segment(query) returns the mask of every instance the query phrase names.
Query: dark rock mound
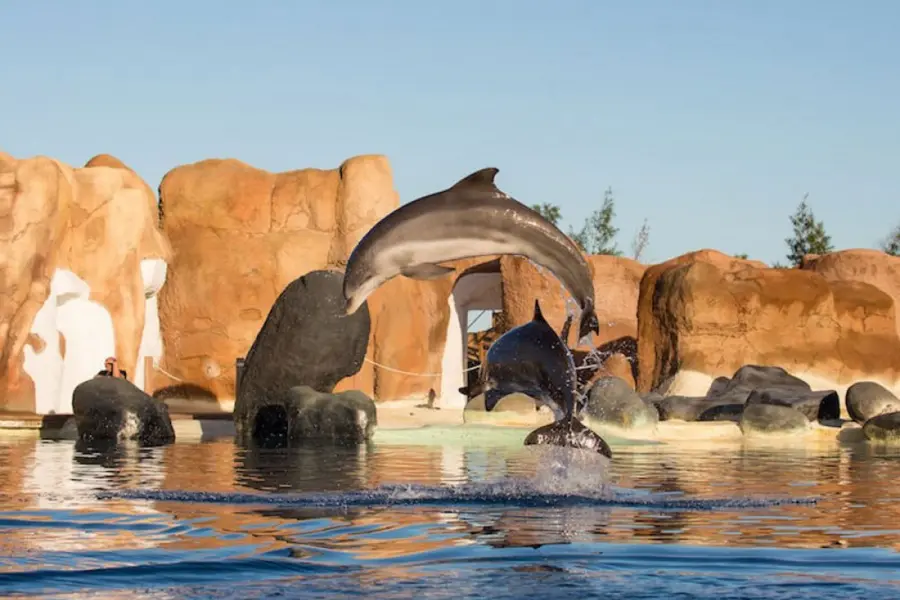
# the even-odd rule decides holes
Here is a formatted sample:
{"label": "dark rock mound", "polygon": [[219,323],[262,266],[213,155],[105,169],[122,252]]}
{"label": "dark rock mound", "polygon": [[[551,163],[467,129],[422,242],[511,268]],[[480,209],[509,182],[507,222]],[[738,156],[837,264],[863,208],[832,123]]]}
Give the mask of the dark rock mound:
{"label": "dark rock mound", "polygon": [[243,435],[259,406],[266,404],[268,398],[297,386],[307,386],[321,392],[331,392],[339,381],[358,372],[363,364],[368,344],[371,325],[367,302],[351,315],[344,315],[343,275],[335,271],[318,270],[310,272],[289,284],[276,300],[244,361],[234,412],[235,427],[239,435]]}
{"label": "dark rock mound", "polygon": [[724,403],[720,399],[716,398],[680,396],[667,396],[656,403],[660,421],[673,420],[696,421],[707,411]]}
{"label": "dark rock mound", "polygon": [[781,405],[753,402],[746,405],[743,411],[739,424],[743,433],[788,433],[807,429],[809,425],[809,419],[802,413],[796,409]]}
{"label": "dark rock mound", "polygon": [[900,411],[900,400],[890,390],[875,382],[864,381],[855,383],[848,388],[845,397],[845,404],[850,418],[856,422],[862,424],[879,415]]}
{"label": "dark rock mound", "polygon": [[737,403],[735,404],[717,404],[705,410],[697,417],[697,421],[705,422],[716,421],[727,421],[738,422],[742,415],[746,405]]}
{"label": "dark rock mound", "polygon": [[891,412],[877,415],[866,421],[862,428],[864,436],[869,440],[884,442],[900,442],[900,412]]}
{"label": "dark rock mound", "polygon": [[256,443],[268,445],[278,445],[316,441],[344,444],[355,444],[371,439],[377,425],[377,413],[374,401],[361,391],[351,390],[335,394],[319,392],[307,386],[298,386],[279,392],[255,407],[248,421],[250,438]]}
{"label": "dark rock mound", "polygon": [[612,376],[598,379],[591,387],[587,395],[586,402],[580,414],[584,418],[590,419],[601,424],[607,424],[627,429],[649,427],[655,426],[659,419],[656,408],[647,403],[623,380],[617,377]]}
{"label": "dark rock mound", "polygon": [[731,378],[719,377],[712,383],[707,393],[707,398],[721,398],[723,403],[736,404],[745,404],[752,390],[778,388],[810,391],[810,386],[802,380],[792,375],[781,367],[746,365],[738,369]]}
{"label": "dark rock mound", "polygon": [[792,408],[804,414],[809,421],[823,421],[840,419],[840,401],[838,393],[832,390],[824,390],[820,391],[806,390],[797,387],[783,388],[768,388],[753,391],[747,400],[747,405],[754,404],[765,404],[783,406]]}
{"label": "dark rock mound", "polygon": [[90,379],[81,383],[73,390],[73,410],[79,439],[86,441],[112,441],[137,440],[144,445],[159,445],[174,442],[175,434],[167,406],[163,401],[150,396],[123,378],[102,376]]}

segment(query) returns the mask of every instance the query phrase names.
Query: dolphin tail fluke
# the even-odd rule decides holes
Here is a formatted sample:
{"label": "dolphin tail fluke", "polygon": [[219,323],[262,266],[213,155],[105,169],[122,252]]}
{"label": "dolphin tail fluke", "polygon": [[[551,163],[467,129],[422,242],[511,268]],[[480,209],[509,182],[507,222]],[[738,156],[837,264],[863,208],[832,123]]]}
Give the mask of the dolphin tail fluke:
{"label": "dolphin tail fluke", "polygon": [[552,445],[594,451],[612,459],[612,452],[606,441],[600,436],[572,416],[541,427],[531,432],[525,439],[524,445]]}
{"label": "dolphin tail fluke", "polygon": [[583,339],[591,333],[599,335],[599,321],[592,303],[588,303],[582,312],[580,319],[579,330],[579,340]]}

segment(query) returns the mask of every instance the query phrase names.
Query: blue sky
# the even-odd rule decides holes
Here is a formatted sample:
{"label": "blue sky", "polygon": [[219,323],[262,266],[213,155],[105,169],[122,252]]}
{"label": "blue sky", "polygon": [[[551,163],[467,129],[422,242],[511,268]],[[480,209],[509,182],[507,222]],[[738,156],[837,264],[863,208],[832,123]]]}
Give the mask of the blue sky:
{"label": "blue sky", "polygon": [[767,261],[784,260],[790,215],[805,192],[838,248],[874,246],[900,219],[900,2],[807,0],[639,0],[613,3],[600,0],[308,1],[74,2],[70,0],[15,2],[0,2],[0,56],[4,57],[0,98],[0,149],[21,157],[44,153],[78,165],[100,151],[115,154],[137,170],[154,188],[169,168],[209,157],[235,157],[269,170],[335,166],[351,154],[384,153],[390,157],[403,202],[443,188],[477,168],[497,166],[499,186],[526,203],[551,202],[561,206],[566,224],[580,224],[610,185],[616,194],[620,245],[624,250],[646,216],[652,229],[644,262],[654,262],[706,246]]}

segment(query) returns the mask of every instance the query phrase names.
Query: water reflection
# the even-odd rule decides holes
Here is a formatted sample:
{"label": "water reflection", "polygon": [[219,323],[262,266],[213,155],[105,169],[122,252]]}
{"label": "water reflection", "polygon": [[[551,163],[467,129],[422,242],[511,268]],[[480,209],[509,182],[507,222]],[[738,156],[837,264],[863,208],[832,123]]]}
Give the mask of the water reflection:
{"label": "water reflection", "polygon": [[[585,542],[644,542],[730,546],[767,545],[810,548],[860,546],[900,547],[900,486],[895,475],[900,464],[899,450],[868,445],[781,449],[746,444],[717,451],[662,445],[619,448],[608,473],[609,483],[626,489],[683,494],[697,498],[765,496],[822,497],[817,505],[792,505],[740,510],[685,511],[608,507],[510,508],[506,507],[302,508],[151,501],[99,500],[96,493],[103,490],[158,489],[190,491],[335,492],[369,489],[388,484],[449,485],[508,477],[531,478],[542,468],[539,458],[518,447],[481,447],[367,444],[356,447],[324,447],[260,448],[219,441],[152,448],[133,446],[89,447],[69,442],[22,440],[0,444],[0,507],[9,519],[22,519],[22,528],[8,521],[0,538],[0,554],[20,558],[32,552],[152,548],[189,551],[253,548],[247,552],[289,551],[301,557],[324,552],[344,552],[360,560],[382,560],[474,545],[498,548],[528,548]],[[80,523],[95,519],[100,525],[44,527],[34,524],[41,520]],[[143,531],[134,527],[127,515],[147,517]]]}

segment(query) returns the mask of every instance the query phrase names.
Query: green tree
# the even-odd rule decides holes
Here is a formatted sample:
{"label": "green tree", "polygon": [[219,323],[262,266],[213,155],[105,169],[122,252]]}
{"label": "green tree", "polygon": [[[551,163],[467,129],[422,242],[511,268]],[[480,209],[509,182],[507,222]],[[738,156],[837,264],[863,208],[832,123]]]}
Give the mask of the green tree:
{"label": "green tree", "polygon": [[547,203],[540,204],[535,204],[530,207],[540,214],[546,219],[551,222],[554,226],[558,226],[561,215],[560,207],[556,205]]}
{"label": "green tree", "polygon": [[747,260],[749,258],[748,254],[744,253],[738,253],[740,254],[735,254],[733,255],[735,258]]}
{"label": "green tree", "polygon": [[881,244],[881,249],[886,253],[892,256],[900,256],[900,225],[898,225]]}
{"label": "green tree", "polygon": [[787,258],[793,266],[799,266],[805,254],[825,254],[833,251],[830,237],[825,231],[823,221],[817,221],[807,201],[809,194],[805,194],[795,213],[790,218],[793,229],[793,236],[784,240],[790,249]]}
{"label": "green tree", "polygon": [[615,215],[613,194],[611,188],[607,188],[601,208],[593,211],[579,232],[575,232],[570,226],[569,235],[576,244],[584,251],[590,254],[601,254],[621,256],[622,252],[618,249],[614,239],[620,230],[612,225],[612,221]]}
{"label": "green tree", "polygon": [[646,217],[641,227],[637,232],[632,242],[632,258],[637,261],[640,261],[641,257],[649,242],[649,236],[650,228]]}

